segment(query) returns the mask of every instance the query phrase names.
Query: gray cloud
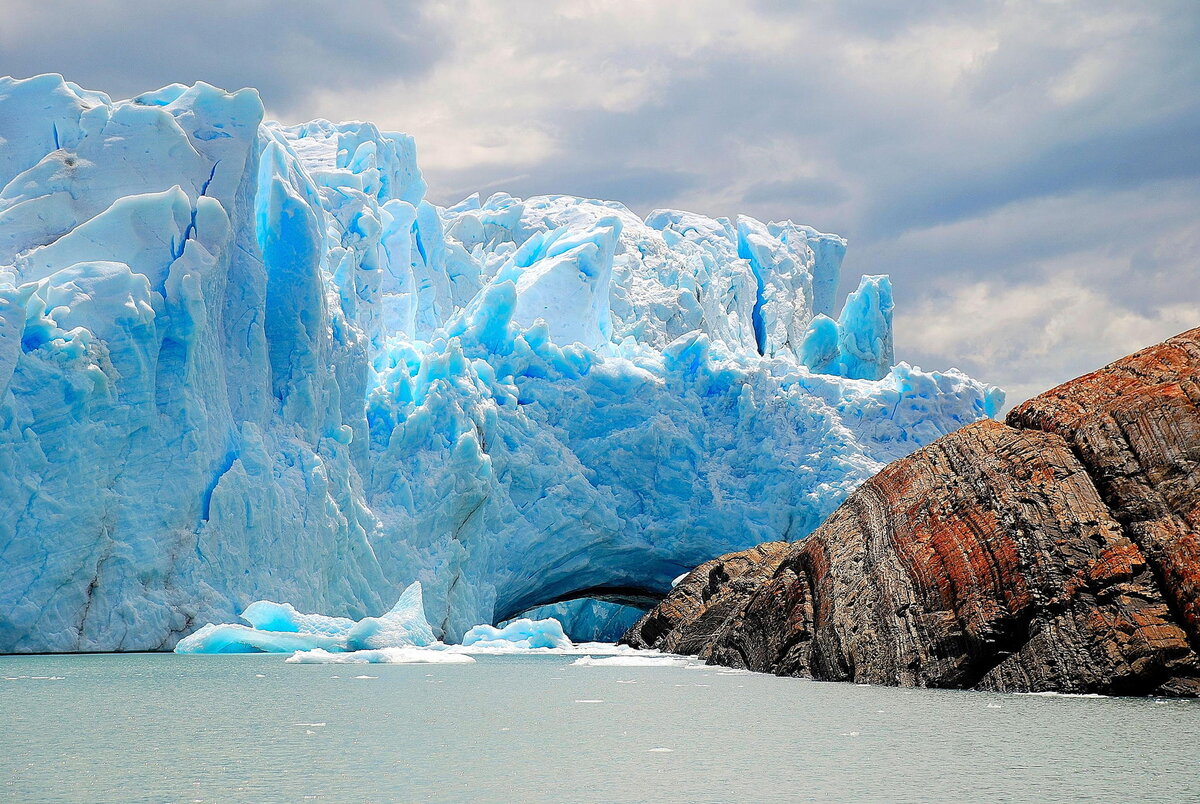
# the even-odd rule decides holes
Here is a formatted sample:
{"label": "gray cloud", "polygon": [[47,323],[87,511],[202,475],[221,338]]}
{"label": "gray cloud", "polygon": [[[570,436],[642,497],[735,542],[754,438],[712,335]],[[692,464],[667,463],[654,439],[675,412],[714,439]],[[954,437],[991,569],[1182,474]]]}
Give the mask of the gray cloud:
{"label": "gray cloud", "polygon": [[755,184],[748,188],[741,198],[743,202],[749,204],[800,203],[808,205],[835,205],[847,200],[848,196],[845,190],[833,181],[817,178],[799,178],[797,179],[766,181]]}
{"label": "gray cloud", "polygon": [[40,4],[0,0],[0,73],[57,71],[82,84],[127,96],[175,80],[259,86],[271,111],[292,120],[313,117],[368,119],[415,134],[433,199],[449,203],[471,191],[558,192],[615,198],[643,213],[664,206],[801,221],[850,238],[846,273],[892,273],[900,306],[898,353],[931,369],[958,364],[1023,396],[1200,319],[1200,291],[1195,280],[1200,237],[1200,13],[1193,0],[1132,4],[1115,0],[935,2],[749,0],[735,9],[723,0],[695,0],[689,3],[561,2],[462,0],[424,5],[356,4],[352,13],[314,4],[216,2],[186,7],[144,2],[115,11],[92,4]]}
{"label": "gray cloud", "polygon": [[38,0],[3,0],[0,4],[0,72],[23,77],[43,72],[58,72],[77,83],[124,98],[173,82],[190,83],[201,80],[229,89],[255,86],[275,109],[302,114],[302,102],[314,88],[368,84],[382,75],[417,75],[433,66],[450,32],[430,26],[420,12],[421,3],[371,0],[341,7],[305,0],[207,0],[200,4],[170,0],[124,0],[119,4],[92,2],[49,3]]}

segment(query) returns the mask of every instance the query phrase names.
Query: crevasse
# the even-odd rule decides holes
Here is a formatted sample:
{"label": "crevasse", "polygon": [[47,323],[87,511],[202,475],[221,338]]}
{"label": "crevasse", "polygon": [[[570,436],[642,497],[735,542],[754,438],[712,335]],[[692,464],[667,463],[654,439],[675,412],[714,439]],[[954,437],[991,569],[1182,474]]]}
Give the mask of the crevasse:
{"label": "crevasse", "polygon": [[867,278],[835,320],[835,291],[846,242],[808,227],[659,210],[642,219],[618,203],[561,196],[469,198],[448,208],[429,203],[411,138],[364,123],[266,123],[257,92],[174,85],[118,103],[50,74],[26,80],[0,79],[0,651],[166,649],[204,622],[229,622],[255,599],[288,600],[299,609],[358,619],[383,614],[409,582],[421,580],[434,637],[455,641],[474,624],[508,620],[535,607],[589,595],[616,601],[660,596],[681,572],[715,555],[767,540],[802,538],[882,464],[999,408],[1003,394],[954,370],[930,373],[892,361],[891,292],[886,277]]}

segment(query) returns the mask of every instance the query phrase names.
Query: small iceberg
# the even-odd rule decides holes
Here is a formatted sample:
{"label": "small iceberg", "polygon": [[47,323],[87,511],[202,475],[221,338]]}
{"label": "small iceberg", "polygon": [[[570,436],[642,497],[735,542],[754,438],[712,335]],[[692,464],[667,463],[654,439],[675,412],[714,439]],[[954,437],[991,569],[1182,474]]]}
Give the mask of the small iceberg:
{"label": "small iceberg", "polygon": [[273,653],[283,653],[310,649],[345,650],[345,639],[321,634],[262,630],[239,624],[215,624],[209,623],[180,641],[174,649],[174,653],[189,654]]}
{"label": "small iceberg", "polygon": [[574,645],[565,634],[560,622],[555,619],[534,620],[522,618],[510,622],[501,629],[488,625],[476,625],[465,634],[462,641],[462,646],[477,649],[525,650],[536,649],[570,649]]}
{"label": "small iceberg", "polygon": [[437,640],[424,611],[422,585],[415,581],[406,588],[390,611],[380,616],[354,619],[299,612],[292,604],[263,600],[249,604],[239,617],[247,623],[208,624],[177,642],[175,653],[186,654],[291,653],[286,661],[295,664],[467,664],[476,662],[472,655],[525,653],[581,656],[573,663],[582,666],[625,666],[629,667],[690,666],[689,660],[609,643],[572,643],[558,619],[516,619],[500,627],[484,624],[474,626],[464,636],[461,645],[449,645]]}
{"label": "small iceberg", "polygon": [[465,654],[424,647],[389,647],[378,649],[339,653],[331,652],[321,649],[298,651],[286,659],[286,663],[307,664],[470,664],[475,662],[474,658]]}
{"label": "small iceberg", "polygon": [[263,600],[252,603],[239,615],[246,623],[207,624],[178,642],[174,652],[184,654],[292,653],[289,663],[376,663],[385,664],[440,663],[466,664],[475,662],[469,653],[558,652],[575,649],[557,619],[519,619],[499,628],[488,625],[476,625],[465,635],[462,645],[449,646],[437,640],[424,612],[422,584],[414,581],[403,592],[390,611],[378,617],[367,617],[360,620],[299,612],[292,604]]}
{"label": "small iceberg", "polygon": [[289,604],[263,600],[250,604],[240,616],[249,624],[208,624],[179,641],[174,649],[176,653],[199,654],[312,651],[317,650],[333,653],[359,652],[401,647],[425,647],[434,645],[436,639],[424,612],[421,582],[414,582],[406,588],[390,611],[378,617],[367,617],[358,621],[347,618],[301,613]]}

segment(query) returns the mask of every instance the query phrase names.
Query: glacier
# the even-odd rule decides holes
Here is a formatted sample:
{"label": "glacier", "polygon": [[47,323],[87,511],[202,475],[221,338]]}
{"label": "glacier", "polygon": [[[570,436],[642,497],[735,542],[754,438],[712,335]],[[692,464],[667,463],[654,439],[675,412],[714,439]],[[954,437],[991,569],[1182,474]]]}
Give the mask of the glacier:
{"label": "glacier", "polygon": [[469,198],[447,207],[430,202],[412,137],[360,122],[289,125],[268,121],[257,91],[174,85],[119,101],[53,75],[0,80],[0,652],[169,649],[203,623],[230,622],[257,599],[290,601],[251,615],[301,629],[296,610],[330,612],[332,623],[365,621],[385,643],[388,605],[414,580],[422,582],[431,638],[458,642],[475,624],[507,622],[541,606],[561,606],[566,621],[588,608],[578,598],[641,606],[662,596],[679,574],[716,555],[768,540],[802,538],[881,465],[1000,408],[1004,394],[955,370],[927,372],[893,358],[891,285],[886,276],[866,276],[839,308],[837,294],[846,242],[806,226],[658,209],[642,219],[620,203],[563,196]]}

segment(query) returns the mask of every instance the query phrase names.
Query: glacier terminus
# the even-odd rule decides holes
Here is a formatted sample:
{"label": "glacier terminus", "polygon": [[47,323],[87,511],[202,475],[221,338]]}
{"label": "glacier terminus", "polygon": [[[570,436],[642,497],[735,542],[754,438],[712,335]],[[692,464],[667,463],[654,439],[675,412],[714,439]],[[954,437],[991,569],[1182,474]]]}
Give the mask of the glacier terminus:
{"label": "glacier terminus", "polygon": [[0,80],[0,652],[166,650],[207,623],[232,623],[254,600],[288,601],[249,610],[264,623],[299,623],[297,612],[323,612],[342,641],[373,649],[400,594],[419,580],[428,622],[412,640],[458,642],[535,610],[555,610],[567,628],[598,631],[611,612],[593,601],[640,604],[662,597],[680,574],[717,555],[768,541],[802,539],[882,465],[1001,408],[1004,394],[955,370],[927,372],[895,360],[892,343],[892,288],[886,276],[864,276],[843,303],[837,296],[846,241],[803,225],[658,210],[643,219],[619,203],[563,196],[468,198],[447,208],[429,202],[412,137],[361,123],[284,125],[267,120],[257,91],[173,85],[120,102],[52,75]]}

